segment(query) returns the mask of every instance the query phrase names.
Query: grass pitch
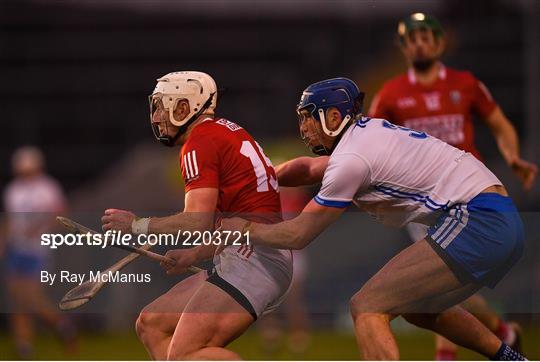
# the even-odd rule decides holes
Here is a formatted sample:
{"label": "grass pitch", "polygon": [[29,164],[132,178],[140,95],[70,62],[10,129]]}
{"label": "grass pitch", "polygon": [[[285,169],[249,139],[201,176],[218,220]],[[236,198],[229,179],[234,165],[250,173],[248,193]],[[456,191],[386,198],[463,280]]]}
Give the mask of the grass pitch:
{"label": "grass pitch", "polygon": [[[317,331],[313,332],[310,346],[305,353],[295,354],[288,351],[285,336],[281,338],[276,348],[271,352],[267,351],[257,332],[252,330],[233,343],[230,347],[245,359],[255,360],[358,360],[359,356],[353,334],[327,331]],[[41,360],[145,360],[149,359],[143,347],[138,341],[134,332],[124,332],[112,334],[85,334],[81,336],[79,354],[74,356],[65,355],[59,342],[51,335],[40,336],[36,341],[35,358]],[[397,335],[403,360],[433,360],[434,352],[433,335],[426,331],[414,329]],[[540,346],[537,342],[540,338],[540,328],[529,328],[525,330],[524,341],[525,352],[528,358],[536,360],[540,359]],[[0,359],[15,359],[14,350],[6,332],[0,334]],[[457,358],[465,360],[486,360],[479,355],[461,348]]]}

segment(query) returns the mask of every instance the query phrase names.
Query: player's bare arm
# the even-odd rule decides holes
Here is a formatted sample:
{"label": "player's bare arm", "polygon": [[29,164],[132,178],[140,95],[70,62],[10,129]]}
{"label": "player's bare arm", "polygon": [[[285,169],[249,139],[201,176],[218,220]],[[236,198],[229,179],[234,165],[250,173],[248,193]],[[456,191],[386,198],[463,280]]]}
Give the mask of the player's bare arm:
{"label": "player's bare arm", "polygon": [[[188,191],[185,197],[185,207],[183,212],[165,217],[139,218],[133,213],[127,210],[113,209],[109,209],[105,210],[105,214],[102,218],[103,230],[120,230],[127,233],[176,233],[179,229],[191,231],[200,230],[209,230],[213,229],[213,222],[215,207],[218,195],[218,190],[213,188],[201,188]],[[142,224],[147,223],[147,226]]]}
{"label": "player's bare arm", "polygon": [[203,245],[187,249],[180,249],[170,250],[164,255],[167,257],[175,260],[175,264],[171,266],[165,262],[160,263],[161,267],[165,270],[167,275],[180,275],[188,272],[188,268],[204,260],[212,258],[216,246],[212,245]]}
{"label": "player's bare arm", "polygon": [[217,203],[218,195],[218,189],[214,188],[199,188],[188,191],[185,197],[185,205],[184,212],[166,217],[160,218],[151,218],[149,224],[148,231],[154,233],[175,233],[179,229],[192,231],[201,230],[212,230],[214,227],[214,214]]}
{"label": "player's bare arm", "polygon": [[329,156],[322,156],[318,157],[299,157],[281,164],[275,168],[278,181],[281,186],[290,187],[309,185],[315,184],[321,182],[328,163]]}
{"label": "player's bare arm", "polygon": [[240,218],[223,219],[221,226],[222,231],[238,231],[249,232],[249,242],[254,244],[282,249],[303,249],[331,224],[340,217],[346,208],[339,208],[323,206],[312,200],[306,206],[300,215],[293,219],[276,224],[268,224],[252,223]]}
{"label": "player's bare arm", "polygon": [[519,142],[518,136],[514,127],[499,107],[497,107],[485,120],[496,140],[500,151],[505,160],[522,183],[524,188],[528,190],[531,188],[538,172],[538,168],[536,164],[524,160],[520,157]]}
{"label": "player's bare arm", "polygon": [[[188,191],[185,198],[185,207],[184,212],[173,216],[183,216],[184,220],[180,220],[183,229],[192,231],[199,230],[212,230],[214,227],[214,213],[218,199],[218,189],[212,188],[200,188]],[[198,263],[212,258],[216,249],[217,245],[203,245],[188,249],[183,249],[169,250],[165,255],[175,260],[176,264],[173,266],[163,263],[162,266],[166,271],[168,275],[176,275],[185,273],[188,267]],[[168,219],[159,217],[155,224],[150,223],[149,228],[150,232],[156,232],[155,230],[160,228],[160,222],[163,228],[174,227],[174,224],[169,224],[170,221],[159,219]],[[176,224],[177,229],[179,224]]]}
{"label": "player's bare arm", "polygon": [[[214,188],[200,188],[191,190],[186,195],[184,212],[166,217],[141,219],[131,212],[126,210],[110,209],[106,210],[105,214],[102,218],[103,226],[103,230],[121,230],[125,232],[164,233],[176,233],[179,229],[191,231],[202,230],[212,230],[214,226],[214,212],[216,207],[218,195],[218,190]],[[204,260],[209,259],[213,256],[216,246],[214,245],[203,245],[188,249],[180,249],[167,251],[166,256],[176,260],[174,267],[162,262],[162,267],[166,270],[168,275],[180,274],[185,273],[188,267]],[[139,225],[147,222],[147,229],[143,230],[146,227]]]}

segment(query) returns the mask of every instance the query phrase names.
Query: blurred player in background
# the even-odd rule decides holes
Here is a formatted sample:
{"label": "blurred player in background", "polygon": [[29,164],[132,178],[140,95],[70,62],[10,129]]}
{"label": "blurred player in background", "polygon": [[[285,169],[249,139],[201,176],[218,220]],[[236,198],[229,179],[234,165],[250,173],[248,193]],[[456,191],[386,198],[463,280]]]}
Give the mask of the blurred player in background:
{"label": "blurred player in background", "polygon": [[[469,72],[456,70],[445,66],[440,60],[445,48],[445,38],[439,22],[432,16],[421,13],[415,13],[400,22],[398,26],[399,44],[409,66],[408,72],[386,82],[374,98],[369,113],[371,117],[381,118],[390,120],[396,124],[427,133],[472,154],[482,160],[474,142],[473,114],[479,116],[488,126],[496,140],[500,152],[506,162],[522,183],[525,190],[530,190],[537,175],[537,166],[520,158],[518,137],[515,129],[494,100],[485,85]],[[519,327],[514,323],[507,323],[491,310],[481,295],[474,295],[463,305],[510,346],[519,349]],[[455,360],[457,347],[438,335],[436,342],[436,360]],[[427,234],[427,226],[412,222],[407,228],[413,241],[420,240]]]}
{"label": "blurred player in background", "polygon": [[8,317],[18,356],[23,359],[34,358],[33,345],[35,337],[34,320],[37,317],[58,333],[66,348],[66,352],[73,353],[76,347],[76,333],[74,325],[64,316],[60,316],[47,296],[40,280],[40,272],[47,267],[50,260],[50,249],[40,245],[40,234],[51,232],[55,224],[55,216],[66,211],[66,201],[60,185],[44,172],[45,164],[43,155],[38,148],[27,146],[17,149],[12,157],[12,163],[14,178],[4,191],[4,205],[6,220],[5,240],[0,240],[6,244],[2,247],[5,253],[5,276],[7,291],[8,307],[11,312]]}
{"label": "blurred player in background", "polygon": [[434,17],[421,13],[415,13],[399,23],[398,32],[400,45],[409,65],[408,72],[385,83],[374,99],[369,112],[369,116],[383,118],[412,129],[424,131],[458,148],[471,153],[480,159],[480,155],[474,143],[474,129],[472,115],[476,114],[487,124],[495,138],[501,154],[508,165],[520,180],[526,190],[531,189],[537,173],[537,166],[520,158],[519,142],[516,130],[497,104],[483,83],[475,78],[470,72],[456,70],[445,66],[440,60],[445,48],[445,41],[442,28]]}
{"label": "blurred player in background", "polygon": [[483,286],[493,288],[519,259],[523,252],[524,230],[519,214],[502,183],[479,161],[471,155],[424,133],[397,126],[386,120],[362,117],[362,103],[364,95],[350,79],[336,78],[312,84],[304,90],[297,109],[302,137],[314,153],[323,157],[300,157],[284,164],[280,173],[280,183],[289,186],[322,183],[320,191],[296,218],[276,224],[267,225],[235,218],[222,220],[222,230],[249,232],[251,244],[296,249],[304,248],[342,215],[349,205],[354,204],[388,226],[402,227],[411,222],[420,222],[430,226],[427,236],[400,252],[371,277],[351,299],[350,306],[358,343],[365,359],[399,360],[399,349],[390,327],[390,321],[400,315],[413,324],[441,333],[455,342],[495,360],[524,360],[523,356],[507,345],[475,318],[457,304],[468,298]]}
{"label": "blurred player in background", "polygon": [[[129,211],[108,209],[102,219],[104,230],[120,230],[136,234],[157,233],[170,233],[176,235],[178,231],[213,231],[217,217],[239,215],[265,223],[279,222],[282,218],[278,186],[273,166],[256,141],[241,126],[222,118],[217,118],[214,113],[218,96],[215,82],[209,75],[199,72],[173,72],[160,78],[150,98],[152,128],[157,139],[166,146],[182,146],[180,156],[181,170],[185,183],[185,212],[166,217],[138,218]],[[163,265],[169,275],[184,273],[189,266],[214,257],[214,268],[211,272],[204,271],[185,279],[143,309],[136,323],[137,334],[152,358],[160,360],[170,359],[239,360],[240,356],[224,347],[238,337],[260,316],[277,308],[284,298],[291,282],[292,272],[292,251],[246,245],[232,246],[218,256],[213,256],[217,245],[202,245],[189,249],[179,249],[167,252],[166,256],[176,260],[175,266]]]}

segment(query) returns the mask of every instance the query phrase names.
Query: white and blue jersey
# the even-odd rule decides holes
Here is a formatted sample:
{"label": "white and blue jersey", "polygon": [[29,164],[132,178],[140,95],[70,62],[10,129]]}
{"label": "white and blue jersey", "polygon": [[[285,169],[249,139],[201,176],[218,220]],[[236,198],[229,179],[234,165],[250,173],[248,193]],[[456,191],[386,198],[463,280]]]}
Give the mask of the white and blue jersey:
{"label": "white and blue jersey", "polygon": [[5,265],[8,274],[30,276],[39,275],[40,270],[44,268],[51,249],[41,246],[40,239],[42,233],[49,232],[51,220],[65,208],[65,201],[62,189],[56,181],[44,174],[30,179],[15,179],[7,186],[4,195],[4,204],[7,220],[7,248]]}
{"label": "white and blue jersey", "polygon": [[430,226],[425,239],[447,264],[459,280],[465,284],[471,282],[493,287],[519,259],[523,252],[523,225],[511,198],[492,193],[481,193],[489,187],[502,184],[492,172],[473,156],[424,133],[396,126],[386,120],[363,118],[347,130],[330,157],[320,191],[314,200],[323,206],[344,208],[353,203],[385,224],[400,227],[412,222],[422,223]]}
{"label": "white and blue jersey", "polygon": [[361,209],[371,214],[384,224],[401,227],[412,221],[429,224],[427,217],[435,211],[445,210],[455,204],[466,203],[489,186],[502,184],[495,175],[473,156],[424,133],[397,126],[383,119],[363,118],[347,130],[331,155],[323,180],[321,189],[315,199],[319,203],[326,206],[347,207],[353,202]]}

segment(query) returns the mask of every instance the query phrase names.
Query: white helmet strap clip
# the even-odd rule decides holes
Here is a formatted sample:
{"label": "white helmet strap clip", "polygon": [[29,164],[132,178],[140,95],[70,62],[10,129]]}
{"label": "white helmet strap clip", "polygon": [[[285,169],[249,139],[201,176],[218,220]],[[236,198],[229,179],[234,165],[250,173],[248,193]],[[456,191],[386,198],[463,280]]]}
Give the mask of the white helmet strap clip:
{"label": "white helmet strap clip", "polygon": [[318,112],[319,116],[324,133],[329,136],[334,137],[338,136],[349,122],[351,120],[351,116],[347,115],[341,122],[341,123],[337,129],[333,131],[329,130],[326,123],[325,113],[323,109],[319,107]]}

